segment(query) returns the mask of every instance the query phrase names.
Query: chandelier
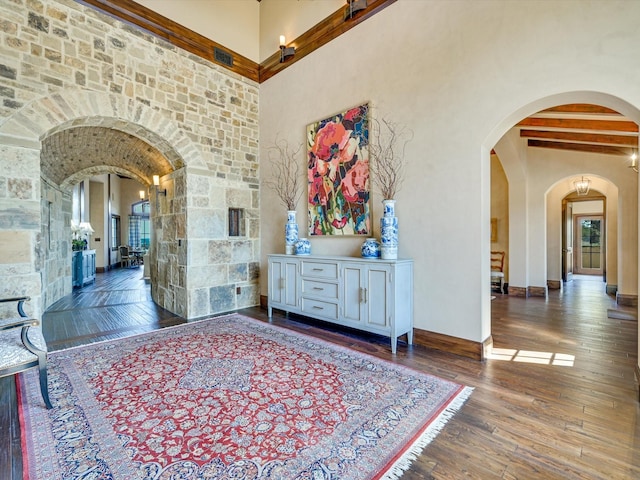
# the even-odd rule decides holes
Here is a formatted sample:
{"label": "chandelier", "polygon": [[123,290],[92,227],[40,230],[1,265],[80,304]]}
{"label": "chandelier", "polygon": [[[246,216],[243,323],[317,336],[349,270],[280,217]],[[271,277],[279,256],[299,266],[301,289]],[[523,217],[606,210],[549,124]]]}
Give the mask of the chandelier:
{"label": "chandelier", "polygon": [[587,177],[586,179],[584,176],[580,180],[574,181],[574,185],[576,192],[578,196],[585,196],[588,194],[590,186],[590,181]]}

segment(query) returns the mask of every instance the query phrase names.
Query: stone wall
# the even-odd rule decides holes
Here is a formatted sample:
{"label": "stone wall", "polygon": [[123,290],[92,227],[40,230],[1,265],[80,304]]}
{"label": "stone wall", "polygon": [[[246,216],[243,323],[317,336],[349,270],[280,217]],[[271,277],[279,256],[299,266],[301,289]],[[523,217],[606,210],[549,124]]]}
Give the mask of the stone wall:
{"label": "stone wall", "polygon": [[72,205],[72,198],[70,192],[65,191],[43,180],[41,184],[41,241],[36,251],[40,252],[42,268],[43,307],[49,306],[56,300],[71,293],[72,289],[71,283],[72,279],[70,250],[71,252],[71,238],[65,227],[70,224]]}
{"label": "stone wall", "polygon": [[[188,239],[185,251],[188,257],[188,263],[192,266],[189,273],[189,298],[190,312],[196,317],[201,317],[214,310],[223,311],[255,305],[259,304],[259,289],[257,284],[259,275],[259,190],[242,188],[241,185],[231,186],[216,176],[199,172],[190,172],[187,176],[189,215],[187,225],[187,235]],[[228,237],[228,208],[239,208],[244,210],[246,235],[241,237]]]}
{"label": "stone wall", "polygon": [[[40,273],[43,261],[39,247],[41,243],[40,178],[32,173],[38,169],[39,158],[36,150],[0,144],[0,160],[2,164],[0,171],[0,298],[12,298],[22,296],[30,296],[32,300],[25,305],[27,315],[40,317],[42,310],[42,283]],[[1,305],[2,317],[16,316],[16,305]]]}
{"label": "stone wall", "polygon": [[[70,245],[65,248],[64,239],[70,237],[66,192],[74,182],[105,172],[127,173],[150,186],[152,174],[162,173],[167,195],[158,197],[158,216],[152,220],[156,242],[152,275],[154,299],[162,306],[188,319],[258,304],[257,273],[259,255],[258,206],[258,85],[204,60],[188,54],[152,36],[70,0],[17,0],[0,4],[0,147],[10,151],[1,162],[12,161],[23,151],[31,152],[29,161],[13,181],[0,182],[0,235],[10,244],[17,229],[29,240],[24,264],[18,269],[28,276],[42,277],[43,307],[48,306],[70,290]],[[60,138],[70,142],[74,135],[57,135],[54,154],[42,154],[40,146],[61,129],[76,129],[97,127],[148,143],[155,155],[137,157],[134,163],[100,140],[114,135],[94,135],[95,155],[69,159],[75,145],[59,145]],[[245,238],[227,239],[226,212],[229,207],[245,208],[249,225]],[[31,185],[31,199],[16,198],[16,182]],[[36,294],[33,282],[24,280],[22,289]],[[49,228],[48,246],[44,250],[40,236]],[[202,257],[203,245],[213,252]],[[13,272],[9,267],[0,273],[5,277]],[[16,223],[8,218],[24,218]],[[47,184],[40,188],[41,177]]]}

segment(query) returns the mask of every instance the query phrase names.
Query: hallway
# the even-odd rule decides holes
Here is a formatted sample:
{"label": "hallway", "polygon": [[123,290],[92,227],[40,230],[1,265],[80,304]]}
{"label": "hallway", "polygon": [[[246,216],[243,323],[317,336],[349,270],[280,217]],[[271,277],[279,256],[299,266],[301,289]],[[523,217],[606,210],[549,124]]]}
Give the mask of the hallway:
{"label": "hallway", "polygon": [[71,295],[64,297],[47,309],[43,317],[43,333],[48,343],[49,350],[54,351],[77,345],[138,334],[148,331],[186,322],[184,320],[154,303],[151,298],[150,285],[144,281],[142,267],[114,269],[104,273],[97,273],[95,282],[80,289],[74,289]]}

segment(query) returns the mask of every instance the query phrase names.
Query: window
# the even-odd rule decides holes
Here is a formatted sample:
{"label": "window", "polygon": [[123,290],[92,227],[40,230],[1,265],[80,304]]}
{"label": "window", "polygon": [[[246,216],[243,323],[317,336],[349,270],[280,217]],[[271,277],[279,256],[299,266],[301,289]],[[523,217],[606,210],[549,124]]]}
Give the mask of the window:
{"label": "window", "polygon": [[110,247],[112,251],[116,251],[121,243],[121,236],[120,215],[111,215],[111,230]]}
{"label": "window", "polygon": [[229,236],[245,236],[245,228],[244,213],[244,209],[230,208],[229,211]]}
{"label": "window", "polygon": [[150,208],[150,204],[148,200],[142,200],[142,201],[132,204],[131,214],[129,217],[129,227],[128,244],[134,248],[149,249],[150,243],[150,222],[149,218]]}

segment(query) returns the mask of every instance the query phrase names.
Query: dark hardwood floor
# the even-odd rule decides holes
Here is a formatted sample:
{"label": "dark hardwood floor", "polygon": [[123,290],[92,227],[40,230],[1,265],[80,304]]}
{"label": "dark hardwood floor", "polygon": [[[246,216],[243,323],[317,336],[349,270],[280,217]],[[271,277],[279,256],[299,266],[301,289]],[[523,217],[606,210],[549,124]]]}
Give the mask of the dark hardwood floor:
{"label": "dark hardwood floor", "polygon": [[[492,329],[495,357],[483,363],[420,347],[408,347],[401,342],[396,356],[392,356],[387,339],[295,317],[274,314],[274,323],[474,387],[475,391],[462,409],[424,451],[402,479],[418,479],[640,479],[640,407],[634,373],[637,356],[638,325],[632,312],[617,309],[613,298],[604,294],[604,284],[597,278],[578,277],[559,291],[550,291],[548,298],[515,298],[498,294],[492,302]],[[44,334],[51,351],[88,343],[127,336],[182,323],[181,319],[153,304],[139,269],[100,273],[95,285],[89,285],[53,305],[43,316]],[[19,427],[13,378],[3,378],[0,385],[0,479],[15,480],[22,478]],[[239,312],[267,322],[266,310],[251,308]]]}

